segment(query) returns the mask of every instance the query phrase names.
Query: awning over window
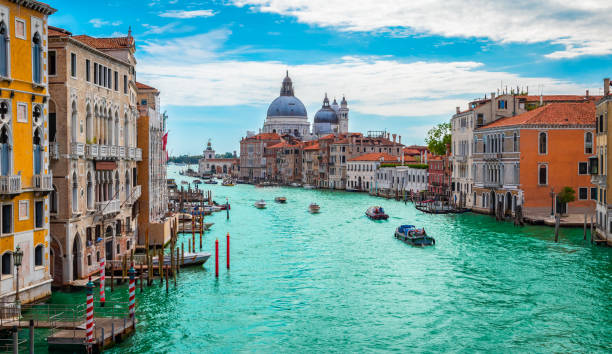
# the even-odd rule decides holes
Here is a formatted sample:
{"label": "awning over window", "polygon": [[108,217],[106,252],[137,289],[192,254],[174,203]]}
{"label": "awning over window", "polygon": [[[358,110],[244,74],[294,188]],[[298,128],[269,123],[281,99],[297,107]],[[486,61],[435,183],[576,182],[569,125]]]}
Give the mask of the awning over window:
{"label": "awning over window", "polygon": [[95,169],[97,170],[101,170],[105,171],[114,170],[117,168],[117,163],[113,161],[96,161],[95,164]]}

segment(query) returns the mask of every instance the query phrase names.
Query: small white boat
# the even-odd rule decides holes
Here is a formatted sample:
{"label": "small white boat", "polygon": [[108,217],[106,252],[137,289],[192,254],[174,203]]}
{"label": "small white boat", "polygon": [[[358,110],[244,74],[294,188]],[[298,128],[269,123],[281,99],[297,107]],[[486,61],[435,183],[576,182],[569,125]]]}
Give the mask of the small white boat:
{"label": "small white boat", "polygon": [[305,189],[315,189],[316,187],[312,185],[307,185],[309,184],[305,185],[302,187]]}
{"label": "small white boat", "polygon": [[254,206],[257,208],[261,209],[266,208],[266,203],[263,199],[261,200],[260,200],[254,203]]}
{"label": "small white boat", "polygon": [[311,213],[318,213],[320,211],[320,207],[319,205],[315,203],[311,203],[309,206],[309,209]]}
{"label": "small white boat", "polygon": [[292,187],[300,187],[300,184],[294,182],[289,185]]}
{"label": "small white boat", "polygon": [[[183,262],[180,266],[186,266],[199,265],[203,264],[211,257],[211,253],[203,252],[184,252],[184,258]],[[163,262],[165,266],[170,266],[171,258],[169,255],[165,255],[164,258],[164,262]],[[158,265],[158,258],[159,257],[155,256],[152,263],[154,266]]]}

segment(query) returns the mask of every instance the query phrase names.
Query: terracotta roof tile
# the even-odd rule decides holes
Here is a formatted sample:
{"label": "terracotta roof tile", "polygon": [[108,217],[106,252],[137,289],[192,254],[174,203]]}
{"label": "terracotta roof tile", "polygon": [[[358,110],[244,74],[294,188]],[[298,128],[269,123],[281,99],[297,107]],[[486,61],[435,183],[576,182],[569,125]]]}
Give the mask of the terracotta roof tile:
{"label": "terracotta roof tile", "polygon": [[72,35],[72,33],[64,29],[57,27],[52,26],[48,26],[48,36],[51,37],[67,37]]}
{"label": "terracotta roof tile", "polygon": [[[597,100],[603,96],[599,96],[571,95],[543,95],[542,98],[543,102],[549,102],[547,103],[558,102],[581,102]],[[532,95],[533,96],[523,95],[521,96],[516,96],[520,99],[525,99],[526,102],[540,102],[540,96]]]}
{"label": "terracotta roof tile", "polygon": [[126,37],[117,37],[97,38],[86,35],[78,35],[71,38],[75,38],[74,39],[94,48],[99,49],[117,49],[130,48],[134,46],[134,40],[132,36]]}
{"label": "terracotta roof tile", "polygon": [[136,85],[138,89],[143,89],[158,90],[155,88],[142,83],[138,82],[136,82]]}
{"label": "terracotta roof tile", "polygon": [[551,103],[514,117],[502,118],[479,129],[485,129],[519,125],[526,126],[551,125],[567,126],[586,125],[591,125],[595,124],[595,105],[593,101],[581,103]]}
{"label": "terracotta roof tile", "polygon": [[368,153],[348,160],[349,161],[380,161],[382,157],[384,162],[398,162],[398,157],[390,155],[391,154],[385,153]]}
{"label": "terracotta roof tile", "polygon": [[316,143],[314,144],[304,148],[305,152],[307,150],[309,151],[318,150],[320,147],[318,143]]}

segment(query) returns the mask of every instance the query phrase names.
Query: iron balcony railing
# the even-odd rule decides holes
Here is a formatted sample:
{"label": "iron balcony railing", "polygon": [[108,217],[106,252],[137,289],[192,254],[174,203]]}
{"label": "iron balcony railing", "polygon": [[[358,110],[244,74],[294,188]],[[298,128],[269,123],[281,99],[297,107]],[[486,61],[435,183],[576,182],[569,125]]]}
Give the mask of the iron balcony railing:
{"label": "iron balcony railing", "polygon": [[135,160],[138,161],[142,161],[142,150],[140,148],[136,148],[135,153]]}
{"label": "iron balcony railing", "polygon": [[8,176],[0,176],[0,194],[17,194],[21,192],[21,175],[10,175]]}
{"label": "iron balcony railing", "polygon": [[141,186],[139,185],[135,186],[134,186],[132,191],[128,199],[128,203],[130,204],[134,204],[141,196]]}
{"label": "iron balcony railing", "polygon": [[86,147],[86,157],[90,159],[97,159],[99,154],[99,145],[95,144],[88,144]]}
{"label": "iron balcony railing", "polygon": [[57,160],[59,159],[59,144],[56,142],[51,142],[49,145],[49,150],[51,158]]}
{"label": "iron balcony railing", "polygon": [[37,174],[32,177],[32,185],[34,190],[39,191],[51,191],[53,190],[52,181],[52,174]]}

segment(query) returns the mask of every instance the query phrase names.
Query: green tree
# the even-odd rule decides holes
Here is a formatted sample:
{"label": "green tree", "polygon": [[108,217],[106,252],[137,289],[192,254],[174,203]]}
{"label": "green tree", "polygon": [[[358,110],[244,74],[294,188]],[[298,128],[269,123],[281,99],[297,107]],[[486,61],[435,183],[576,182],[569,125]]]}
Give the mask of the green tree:
{"label": "green tree", "polygon": [[442,155],[446,154],[446,146],[451,144],[450,123],[441,123],[436,126],[430,129],[427,134],[425,141],[428,147],[429,151],[437,155]]}
{"label": "green tree", "polygon": [[560,203],[567,204],[565,203],[570,203],[576,200],[576,192],[572,187],[566,186],[562,189],[562,191],[557,196]]}

